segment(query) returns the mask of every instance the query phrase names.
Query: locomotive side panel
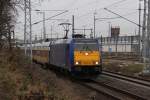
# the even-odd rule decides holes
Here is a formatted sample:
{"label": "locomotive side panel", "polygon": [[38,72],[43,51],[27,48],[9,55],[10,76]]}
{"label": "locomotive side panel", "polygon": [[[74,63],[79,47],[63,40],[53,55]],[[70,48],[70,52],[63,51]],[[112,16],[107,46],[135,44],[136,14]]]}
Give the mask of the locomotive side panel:
{"label": "locomotive side panel", "polygon": [[68,45],[66,44],[54,44],[56,45],[51,45],[50,48],[51,48],[50,51],[50,57],[49,55],[50,64],[54,65],[58,67],[62,67],[63,68],[68,69],[68,52],[66,51],[70,51],[68,49]]}

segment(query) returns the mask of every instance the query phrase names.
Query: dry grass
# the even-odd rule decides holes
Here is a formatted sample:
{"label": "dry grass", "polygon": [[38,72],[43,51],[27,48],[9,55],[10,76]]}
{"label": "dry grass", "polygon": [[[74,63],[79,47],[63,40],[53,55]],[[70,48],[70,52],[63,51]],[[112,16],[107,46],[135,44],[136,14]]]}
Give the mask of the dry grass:
{"label": "dry grass", "polygon": [[121,72],[126,74],[129,75],[135,75],[143,71],[144,66],[142,65],[144,64],[130,64],[126,66],[121,69]]}
{"label": "dry grass", "polygon": [[126,61],[113,60],[109,60],[108,62],[108,60],[104,62],[103,65],[103,69],[115,72],[122,73],[123,74],[130,75],[134,76],[143,71],[144,65],[140,63],[131,62],[129,61],[130,62]]}
{"label": "dry grass", "polygon": [[[52,98],[49,100],[67,100],[67,96],[61,96],[61,93],[58,97],[55,81],[55,80],[50,72],[46,70],[44,70],[38,65],[34,64],[30,64],[30,61],[26,58],[24,57],[23,53],[19,50],[13,50],[12,52],[6,51],[8,50],[4,50],[0,52],[0,94],[1,100],[25,100],[30,97],[28,96],[35,95],[43,95],[48,97],[46,98]],[[37,100],[37,97],[36,97],[32,100]],[[20,98],[20,99],[18,98],[19,96]],[[39,96],[38,98],[40,98]]]}

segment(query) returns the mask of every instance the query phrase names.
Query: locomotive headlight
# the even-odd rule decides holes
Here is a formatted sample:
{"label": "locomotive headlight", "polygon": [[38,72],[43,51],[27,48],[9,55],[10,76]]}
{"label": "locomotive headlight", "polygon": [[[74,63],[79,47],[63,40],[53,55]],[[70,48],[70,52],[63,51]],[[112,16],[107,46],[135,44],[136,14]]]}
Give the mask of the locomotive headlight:
{"label": "locomotive headlight", "polygon": [[89,55],[86,51],[85,55],[88,56]]}
{"label": "locomotive headlight", "polygon": [[80,63],[76,61],[75,64],[78,65]]}
{"label": "locomotive headlight", "polygon": [[100,64],[98,63],[100,62],[95,62],[96,65]]}

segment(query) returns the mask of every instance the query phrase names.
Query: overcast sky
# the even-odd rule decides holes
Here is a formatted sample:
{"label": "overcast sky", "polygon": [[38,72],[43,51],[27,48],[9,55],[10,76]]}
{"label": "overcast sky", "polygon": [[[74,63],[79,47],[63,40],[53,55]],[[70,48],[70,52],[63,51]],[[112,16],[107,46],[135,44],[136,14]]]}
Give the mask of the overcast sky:
{"label": "overcast sky", "polygon": [[[61,38],[64,34],[63,28],[59,25],[59,24],[63,22],[70,22],[71,24],[72,15],[76,16],[75,17],[75,28],[93,28],[93,16],[95,12],[96,14],[96,18],[104,18],[119,17],[115,15],[103,9],[103,8],[107,8],[137,23],[138,23],[138,12],[139,0],[41,0],[41,2],[38,0],[31,0],[32,2],[32,23],[33,23],[43,19],[42,14],[40,14],[33,10],[39,9],[42,10],[69,10],[69,12],[63,14],[52,19],[68,19],[66,20],[68,21],[64,20],[59,21],[53,20],[46,21],[46,32],[49,36],[50,37],[51,32],[53,33],[53,37],[56,37],[56,32]],[[139,34],[135,32],[137,31],[138,33],[138,27],[135,25],[121,18],[117,18],[119,19],[114,19],[102,21],[96,21],[96,35],[99,36],[103,35],[104,36],[108,36],[109,22],[110,22],[112,26],[119,26],[121,29],[121,35],[132,35]],[[23,33],[24,15],[23,11],[19,10],[20,14],[17,21],[22,23],[17,24],[16,27],[16,37],[21,38],[23,38]],[[39,38],[42,34],[43,28],[42,23],[38,23],[40,24],[35,25],[32,27],[33,33],[33,38],[36,34]],[[46,18],[50,17],[56,14],[61,13],[59,12],[55,12],[45,11],[46,15]],[[86,31],[86,34],[89,35],[91,31]],[[76,31],[76,33],[83,33],[83,31]],[[52,27],[52,32],[51,30]]]}

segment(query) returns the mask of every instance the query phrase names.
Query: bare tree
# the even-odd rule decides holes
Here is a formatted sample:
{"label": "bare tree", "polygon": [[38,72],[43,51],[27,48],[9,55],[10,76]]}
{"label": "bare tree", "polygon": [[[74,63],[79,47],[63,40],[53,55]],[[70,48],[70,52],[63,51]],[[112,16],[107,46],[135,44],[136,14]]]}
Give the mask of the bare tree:
{"label": "bare tree", "polygon": [[0,47],[1,49],[4,45],[8,46],[9,45],[10,50],[11,48],[11,32],[14,30],[12,30],[14,25],[16,21],[15,20],[16,16],[15,16],[17,12],[16,8],[16,4],[20,2],[22,0],[17,1],[19,0],[15,1],[17,0],[1,0],[0,3]]}

